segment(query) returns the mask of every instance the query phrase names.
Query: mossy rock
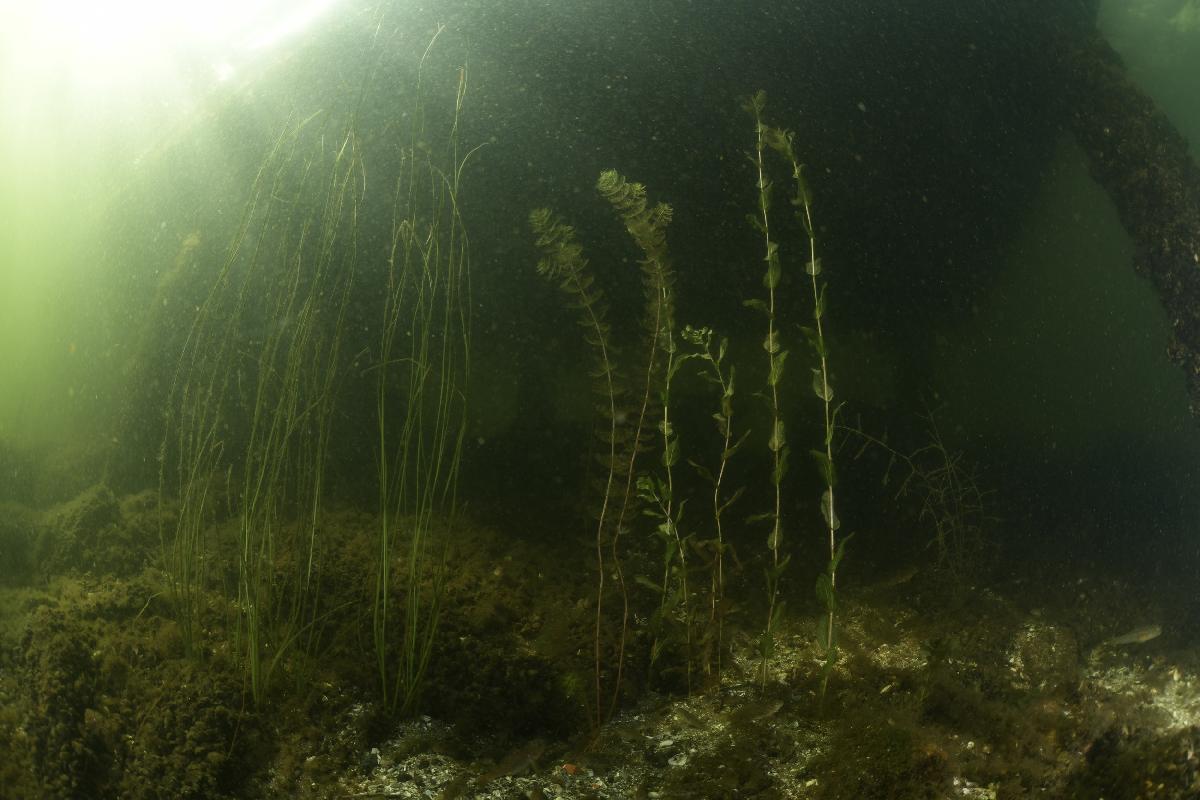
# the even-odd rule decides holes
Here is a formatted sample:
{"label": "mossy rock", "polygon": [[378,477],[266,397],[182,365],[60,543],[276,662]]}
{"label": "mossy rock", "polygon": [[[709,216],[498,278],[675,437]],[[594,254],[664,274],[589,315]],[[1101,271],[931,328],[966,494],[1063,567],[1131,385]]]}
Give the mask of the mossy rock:
{"label": "mossy rock", "polygon": [[102,773],[107,768],[103,750],[89,735],[86,715],[96,704],[96,671],[92,655],[96,641],[89,630],[59,610],[42,606],[34,612],[22,643],[22,675],[29,692],[26,718],[23,726],[29,738],[35,779],[39,783],[40,795],[48,800],[89,796],[104,780]]}
{"label": "mossy rock", "polygon": [[145,701],[149,706],[141,715],[135,729],[129,733],[128,747],[117,796],[131,800],[158,800],[168,798],[187,800],[218,800],[239,795],[246,776],[252,771],[254,731],[243,716],[240,684],[234,676],[183,661],[166,664],[160,675],[161,687]]}
{"label": "mossy rock", "polygon": [[1080,648],[1074,634],[1066,627],[1039,621],[1031,621],[1022,626],[1014,633],[1006,658],[1013,690],[1022,692],[1032,690],[1055,693],[1067,692],[1079,682]]}
{"label": "mossy rock", "polygon": [[37,529],[37,515],[29,509],[13,504],[2,504],[0,508],[0,586],[26,586],[33,580],[33,550]]}
{"label": "mossy rock", "polygon": [[814,773],[822,776],[818,796],[823,800],[935,800],[949,795],[951,773],[946,752],[933,742],[924,740],[914,729],[885,719],[856,721],[839,728],[826,753],[814,767]]}
{"label": "mossy rock", "polygon": [[137,516],[138,525],[131,527],[122,513],[122,506],[106,484],[96,484],[69,501],[59,505],[46,512],[37,533],[33,551],[34,569],[39,576],[46,578],[74,571],[119,575],[132,575],[142,568],[147,558],[147,539],[149,527],[144,513]]}
{"label": "mossy rock", "polygon": [[1071,798],[1094,798],[1103,797],[1107,800],[1192,800],[1200,796],[1200,759],[1196,756],[1195,743],[1200,737],[1200,726],[1193,726],[1168,733],[1119,727],[1109,729],[1088,745],[1086,761],[1070,778],[1063,796]]}

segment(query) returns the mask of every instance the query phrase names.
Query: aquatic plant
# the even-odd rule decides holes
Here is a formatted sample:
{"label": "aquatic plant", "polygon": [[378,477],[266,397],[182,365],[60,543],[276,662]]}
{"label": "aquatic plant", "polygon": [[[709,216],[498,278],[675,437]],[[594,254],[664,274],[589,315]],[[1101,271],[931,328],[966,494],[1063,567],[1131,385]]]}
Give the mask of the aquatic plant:
{"label": "aquatic plant", "polygon": [[920,518],[933,527],[933,535],[928,544],[936,553],[935,567],[957,584],[962,585],[979,565],[980,556],[984,549],[985,531],[995,520],[987,511],[987,493],[980,486],[976,469],[960,451],[952,450],[946,444],[933,412],[925,415],[927,442],[907,458],[912,471],[909,482],[921,500]]}
{"label": "aquatic plant", "polygon": [[[226,397],[232,376],[227,366],[233,356],[246,298],[245,286],[232,289],[233,271],[259,205],[268,202],[270,167],[276,163],[294,130],[283,129],[256,174],[238,226],[213,283],[195,313],[175,367],[164,411],[164,434],[158,457],[160,559],[186,654],[195,655],[203,592],[207,588],[208,550],[205,534],[214,516],[214,483],[223,477],[228,488],[231,468],[223,462]],[[171,494],[177,499],[173,526],[166,505]],[[226,297],[231,291],[235,301],[225,309]],[[212,324],[218,314],[226,319],[224,325]]]}
{"label": "aquatic plant", "polygon": [[776,492],[776,508],[770,517],[774,526],[768,545],[772,553],[772,562],[767,574],[769,599],[767,624],[762,639],[762,679],[765,686],[767,661],[772,651],[779,577],[787,559],[779,559],[779,482],[786,464],[787,447],[779,414],[778,384],[787,352],[781,349],[776,338],[774,291],[780,278],[779,246],[770,235],[769,218],[771,183],[764,166],[763,147],[768,147],[783,157],[790,167],[794,191],[789,199],[806,237],[805,273],[809,278],[812,296],[812,325],[801,327],[818,365],[812,368],[812,391],[822,404],[822,441],[820,447],[811,449],[824,485],[820,501],[820,509],[827,535],[829,560],[816,581],[816,594],[824,610],[817,632],[817,642],[824,655],[821,688],[823,694],[838,657],[836,629],[837,597],[837,572],[850,536],[838,537],[840,526],[836,503],[836,474],[833,452],[833,441],[840,406],[834,406],[830,374],[828,345],[824,330],[826,284],[820,279],[823,269],[813,217],[813,198],[804,175],[804,168],[794,148],[795,132],[766,125],[763,118],[766,102],[765,92],[759,91],[746,103],[756,122],[756,149],[752,160],[757,167],[760,215],[751,219],[764,237],[767,267],[764,283],[768,290],[768,303],[756,306],[767,312],[768,334],[764,347],[770,355],[768,382],[772,404],[774,427],[768,444],[776,460],[772,478]]}
{"label": "aquatic plant", "polygon": [[687,693],[692,692],[693,632],[693,618],[688,580],[687,542],[692,537],[681,535],[680,527],[686,500],[676,501],[674,467],[679,459],[680,443],[671,418],[671,387],[676,374],[686,359],[676,357],[676,346],[672,330],[673,322],[669,318],[665,321],[661,341],[666,361],[664,378],[659,393],[661,416],[658,423],[662,446],[661,458],[662,476],[653,472],[637,476],[638,496],[647,503],[644,513],[657,521],[655,532],[663,549],[663,574],[660,586],[645,580],[660,596],[659,607],[651,617],[650,626],[653,636],[650,657],[650,672],[654,671],[655,664],[671,634],[672,621],[677,618],[681,621],[682,634],[678,637],[683,645]]}
{"label": "aquatic plant", "polygon": [[790,200],[807,238],[808,250],[805,272],[809,277],[812,294],[812,326],[801,327],[819,364],[811,369],[813,394],[822,402],[822,447],[811,451],[825,485],[819,505],[827,533],[829,559],[816,584],[816,595],[826,611],[816,635],[819,646],[823,649],[825,658],[821,684],[822,695],[838,656],[835,622],[837,609],[836,594],[837,572],[851,534],[840,539],[837,535],[840,525],[835,502],[836,473],[833,455],[833,439],[840,406],[833,406],[833,391],[830,378],[827,340],[824,333],[825,299],[826,284],[820,280],[823,270],[812,212],[813,203],[812,196],[804,176],[804,166],[798,158],[794,148],[794,131],[768,128],[767,139],[771,147],[784,157],[791,166],[795,193]]}
{"label": "aquatic plant", "polygon": [[529,220],[542,256],[536,267],[538,274],[557,283],[577,311],[595,362],[591,374],[596,394],[600,397],[599,410],[608,427],[601,436],[608,455],[602,459],[606,470],[600,494],[600,504],[596,517],[595,550],[597,577],[593,646],[594,676],[594,704],[591,710],[593,726],[598,726],[603,719],[604,709],[602,617],[606,593],[606,568],[605,555],[610,535],[609,527],[610,504],[617,476],[618,423],[617,400],[620,392],[610,337],[611,329],[606,320],[607,308],[602,290],[594,285],[594,279],[572,226],[566,224],[545,207],[532,211]]}
{"label": "aquatic plant", "polygon": [[[441,164],[425,145],[421,76],[436,35],[423,55],[417,83],[418,107],[401,153],[403,168],[395,183],[392,227],[375,374],[376,380],[377,462],[379,506],[372,621],[372,636],[383,704],[390,712],[408,715],[415,710],[431,658],[444,594],[447,545],[455,524],[458,479],[466,427],[467,384],[470,354],[470,310],[467,237],[459,203],[462,174],[474,150],[460,153],[458,127],[467,88],[465,67],[460,69],[451,122]],[[393,572],[395,562],[403,563],[403,602],[397,610]],[[447,528],[435,537],[434,524],[443,518]],[[398,631],[393,630],[395,611],[402,612]]]}
{"label": "aquatic plant", "polygon": [[[669,384],[675,349],[673,337],[674,315],[673,272],[668,257],[665,233],[673,214],[671,206],[662,202],[649,206],[644,185],[627,181],[612,169],[601,172],[596,189],[612,206],[624,224],[627,232],[644,255],[639,263],[645,305],[642,318],[645,360],[634,399],[635,413],[623,476],[625,482],[612,539],[612,551],[616,555],[620,536],[636,495],[636,472],[635,463],[652,410],[651,399],[657,391],[661,393],[664,416],[661,423],[664,442],[663,461],[668,476],[661,511],[671,520],[669,533],[678,549],[681,560],[680,570],[686,577],[686,560],[673,511],[674,500],[671,494],[671,469],[678,456],[677,441],[673,435],[667,410],[669,403]],[[617,653],[616,689],[609,710],[611,715],[619,695],[629,617],[628,593],[622,589],[623,611]],[[686,578],[683,577],[683,602],[687,608]]]}
{"label": "aquatic plant", "polygon": [[932,527],[931,537],[925,542],[924,549],[932,549],[934,556],[933,569],[960,587],[977,568],[983,551],[987,528],[995,521],[987,509],[988,492],[980,486],[977,471],[962,452],[951,448],[941,432],[934,410],[927,410],[923,416],[925,423],[925,442],[910,452],[902,452],[885,439],[867,433],[860,427],[840,426],[849,434],[864,441],[856,457],[867,447],[878,447],[890,456],[882,478],[885,485],[890,483],[893,467],[899,462],[907,471],[896,488],[895,497],[914,496],[919,503],[918,518]]}
{"label": "aquatic plant", "polygon": [[763,119],[766,101],[766,94],[761,90],[744,103],[744,109],[754,117],[756,138],[754,151],[750,157],[757,174],[756,212],[747,218],[762,236],[765,267],[763,284],[767,292],[767,300],[753,299],[744,304],[763,313],[767,322],[767,332],[762,344],[768,358],[767,385],[766,395],[771,416],[770,432],[766,443],[772,463],[770,478],[774,504],[769,511],[754,515],[752,521],[766,520],[770,526],[767,540],[770,562],[766,569],[767,597],[766,621],[759,639],[760,681],[765,689],[769,659],[773,656],[775,636],[782,616],[783,603],[779,598],[781,577],[791,556],[782,553],[782,531],[783,481],[787,471],[789,450],[782,411],[781,382],[788,353],[781,344],[777,318],[776,291],[782,274],[778,243],[771,230],[772,182],[766,169],[765,154],[772,131]]}
{"label": "aquatic plant", "polygon": [[[630,374],[639,376],[632,385],[617,363],[605,302],[571,227],[544,207],[532,211],[529,220],[542,256],[537,265],[538,274],[556,282],[578,312],[596,363],[593,370],[594,388],[601,400],[599,410],[607,425],[600,438],[608,454],[602,459],[605,472],[596,526],[595,549],[598,569],[593,646],[595,705],[590,714],[596,727],[613,712],[620,697],[630,614],[629,597],[620,556],[620,539],[636,499],[636,459],[645,443],[652,399],[662,379],[661,351],[673,320],[673,277],[667,256],[665,230],[671,219],[671,207],[664,203],[649,206],[643,185],[627,181],[614,170],[605,170],[597,180],[596,190],[611,204],[644,256],[640,263],[645,304],[642,321],[644,361],[632,369]],[[607,567],[613,571],[621,604],[620,625],[612,643],[614,671],[611,688],[605,689],[605,664],[604,609],[606,602]]]}
{"label": "aquatic plant", "polygon": [[[453,530],[465,419],[470,330],[467,242],[458,200],[463,170],[471,154],[458,151],[458,124],[466,89],[466,69],[461,68],[443,154],[430,149],[418,76],[408,140],[399,146],[400,166],[390,198],[393,222],[389,246],[376,273],[383,298],[376,350],[345,354],[346,314],[363,259],[358,231],[368,184],[355,106],[346,112],[340,128],[334,114],[322,113],[285,125],[258,168],[239,224],[220,268],[197,311],[180,354],[168,399],[166,432],[160,454],[160,498],[177,495],[180,507],[173,535],[165,523],[159,532],[164,570],[187,650],[196,654],[206,591],[222,590],[235,610],[229,623],[232,649],[245,671],[247,689],[256,704],[265,701],[273,671],[294,652],[307,656],[320,642],[320,628],[333,611],[321,593],[321,519],[338,386],[350,365],[369,355],[379,359],[357,376],[375,380],[380,515],[371,598],[362,611],[369,615],[383,707],[396,714],[414,710],[429,661],[442,598],[446,535],[433,542],[435,520]],[[208,564],[220,555],[212,526],[219,510],[215,495],[223,487],[226,513],[235,518],[234,588],[210,579]],[[420,61],[422,71],[436,34]]]}
{"label": "aquatic plant", "polygon": [[741,486],[727,495],[724,488],[730,461],[749,435],[748,429],[734,440],[734,420],[735,370],[733,365],[724,365],[729,341],[722,336],[714,352],[712,328],[685,326],[680,336],[696,349],[684,358],[701,360],[702,366],[701,377],[719,388],[718,410],[712,415],[721,439],[720,455],[715,471],[693,460],[688,461],[701,477],[712,486],[711,505],[714,530],[713,539],[695,542],[695,550],[709,555],[709,619],[701,638],[703,667],[719,683],[723,667],[725,604],[725,553],[729,546],[724,537],[723,515],[743,494],[745,487]]}
{"label": "aquatic plant", "polygon": [[[317,595],[314,589],[319,522],[335,391],[341,364],[339,353],[349,295],[357,266],[355,226],[361,163],[352,127],[325,166],[316,152],[295,165],[294,183],[275,182],[271,202],[282,205],[281,236],[259,267],[271,275],[264,312],[268,322],[259,339],[249,408],[249,428],[236,471],[241,475],[237,535],[238,552],[237,637],[246,667],[251,694],[256,704],[264,701],[272,672],[306,629],[317,620]],[[308,184],[311,177],[320,182],[315,189]]]}
{"label": "aquatic plant", "polygon": [[[284,125],[257,171],[238,226],[216,276],[192,320],[169,391],[159,469],[160,502],[173,493],[179,498],[173,534],[168,534],[165,514],[159,516],[163,568],[187,653],[196,655],[198,630],[215,544],[208,531],[219,513],[238,517],[235,650],[243,655],[252,694],[260,701],[271,666],[260,663],[263,650],[272,649],[275,663],[316,610],[310,591],[316,564],[314,555],[342,326],[354,264],[352,255],[343,257],[333,244],[344,231],[351,179],[359,165],[350,132],[334,155],[306,149],[304,137],[315,117]],[[301,585],[297,591],[280,592],[275,575],[282,568]],[[268,298],[266,309],[251,309],[252,297]],[[307,524],[283,525],[284,514],[305,520]],[[325,179],[324,189],[312,189],[312,181]],[[249,416],[248,426],[241,423],[241,410]]]}

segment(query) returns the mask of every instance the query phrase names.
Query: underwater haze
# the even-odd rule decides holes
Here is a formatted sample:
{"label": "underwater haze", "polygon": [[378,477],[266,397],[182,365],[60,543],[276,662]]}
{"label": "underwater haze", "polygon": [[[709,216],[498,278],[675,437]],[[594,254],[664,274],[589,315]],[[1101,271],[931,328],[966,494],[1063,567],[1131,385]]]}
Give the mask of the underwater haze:
{"label": "underwater haze", "polygon": [[0,27],[0,798],[1027,798],[1200,798],[1200,150],[1200,3],[1195,0],[854,0],[850,2],[327,0],[151,4],[8,3]]}

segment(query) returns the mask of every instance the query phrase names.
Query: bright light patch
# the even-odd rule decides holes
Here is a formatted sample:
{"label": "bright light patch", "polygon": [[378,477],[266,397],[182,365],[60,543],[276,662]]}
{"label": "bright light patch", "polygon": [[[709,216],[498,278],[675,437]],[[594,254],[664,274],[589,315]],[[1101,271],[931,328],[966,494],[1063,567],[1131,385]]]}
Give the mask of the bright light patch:
{"label": "bright light patch", "polygon": [[252,48],[257,49],[269,47],[307,27],[329,7],[333,5],[336,0],[311,0],[307,3],[295,3],[295,10],[289,15],[281,18],[252,40],[250,44]]}
{"label": "bright light patch", "polygon": [[223,82],[227,81],[232,78],[236,71],[233,66],[226,61],[222,61],[214,66],[214,71],[218,81]]}
{"label": "bright light patch", "polygon": [[233,65],[247,59],[250,50],[271,44],[312,24],[335,0],[129,0],[42,0],[38,2],[0,2],[0,50],[8,60],[5,69],[9,78],[22,83],[34,82],[44,86],[66,83],[83,90],[129,87],[144,89],[180,79],[183,71],[200,65],[219,80],[230,77]]}

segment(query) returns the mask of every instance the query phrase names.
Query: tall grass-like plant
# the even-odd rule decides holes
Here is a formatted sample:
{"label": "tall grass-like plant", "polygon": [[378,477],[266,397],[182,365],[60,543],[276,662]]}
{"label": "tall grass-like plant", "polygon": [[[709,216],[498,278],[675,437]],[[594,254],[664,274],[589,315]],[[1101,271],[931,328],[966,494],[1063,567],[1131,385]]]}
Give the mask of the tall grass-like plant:
{"label": "tall grass-like plant", "polygon": [[[366,199],[367,173],[359,138],[357,110],[351,109],[340,132],[326,113],[287,125],[273,143],[252,183],[240,224],[184,342],[170,391],[160,470],[160,497],[178,496],[179,512],[173,533],[165,523],[159,534],[170,593],[189,652],[198,652],[206,593],[225,588],[232,648],[244,668],[248,692],[257,704],[267,699],[274,670],[292,653],[316,648],[327,610],[321,595],[321,532],[326,463],[333,445],[337,390],[350,359],[343,348],[352,290],[361,276],[360,216]],[[425,142],[424,108],[412,108],[410,137],[398,147],[401,165],[390,201],[394,216],[389,249],[380,260],[383,298],[377,362],[372,368],[377,390],[380,523],[372,600],[368,606],[384,707],[399,714],[413,711],[428,664],[440,608],[446,538],[435,543],[434,525],[453,527],[465,422],[466,382],[470,342],[467,243],[458,200],[463,169],[470,155],[458,152],[458,122],[466,90],[465,67],[459,76],[444,153],[435,155]],[[223,486],[234,529],[236,588],[222,587],[207,574],[214,544],[215,490]]]}
{"label": "tall grass-like plant", "polygon": [[241,483],[238,526],[238,632],[252,696],[257,703],[264,701],[274,669],[317,616],[314,578],[324,471],[340,359],[339,352],[349,294],[356,267],[356,186],[361,184],[361,167],[352,130],[330,157],[319,151],[301,161],[292,185],[276,185],[273,198],[289,210],[281,229],[285,231],[265,264],[275,277],[267,292],[267,323],[255,360],[255,380],[250,393],[249,431],[240,465]]}
{"label": "tall grass-like plant", "polygon": [[[424,112],[418,104],[407,142],[400,149],[404,167],[395,184],[392,228],[376,370],[377,457],[379,514],[373,599],[372,636],[384,708],[405,716],[416,709],[431,658],[444,595],[446,552],[457,512],[457,486],[466,426],[467,381],[470,351],[470,307],[467,238],[459,204],[462,175],[472,152],[459,152],[458,125],[468,85],[465,66],[460,72],[444,153],[436,156],[425,147]],[[425,61],[436,40],[436,34],[422,58],[416,93],[420,105]]]}
{"label": "tall grass-like plant", "polygon": [[[273,178],[293,146],[300,128],[285,128],[275,140],[255,176],[237,228],[215,278],[194,315],[175,368],[164,411],[164,435],[159,454],[159,535],[162,565],[186,654],[195,655],[204,593],[208,586],[209,543],[206,534],[215,516],[214,499],[222,476],[228,485],[229,473],[223,457],[226,405],[232,374],[228,366],[237,353],[238,333],[248,296],[244,280],[233,273],[247,239],[263,207],[269,204]],[[177,498],[174,529],[170,531],[165,504],[172,494]]]}
{"label": "tall grass-like plant", "polygon": [[[342,241],[352,223],[353,177],[360,167],[352,133],[347,132],[338,151],[325,151],[311,119],[286,125],[269,150],[256,175],[238,227],[215,278],[192,320],[168,395],[166,427],[160,458],[160,499],[175,493],[179,504],[173,536],[160,529],[164,570],[187,652],[196,654],[205,593],[211,589],[208,573],[214,543],[209,530],[217,515],[213,503],[218,490],[226,496],[223,511],[237,516],[237,580],[234,648],[246,669],[248,689],[257,703],[263,699],[272,665],[293,645],[300,630],[315,619],[314,571],[324,469],[338,369],[342,326],[355,266],[354,247]],[[281,589],[280,572],[295,584]],[[251,307],[251,299],[268,298],[267,304]],[[283,524],[300,517],[308,524]]]}

